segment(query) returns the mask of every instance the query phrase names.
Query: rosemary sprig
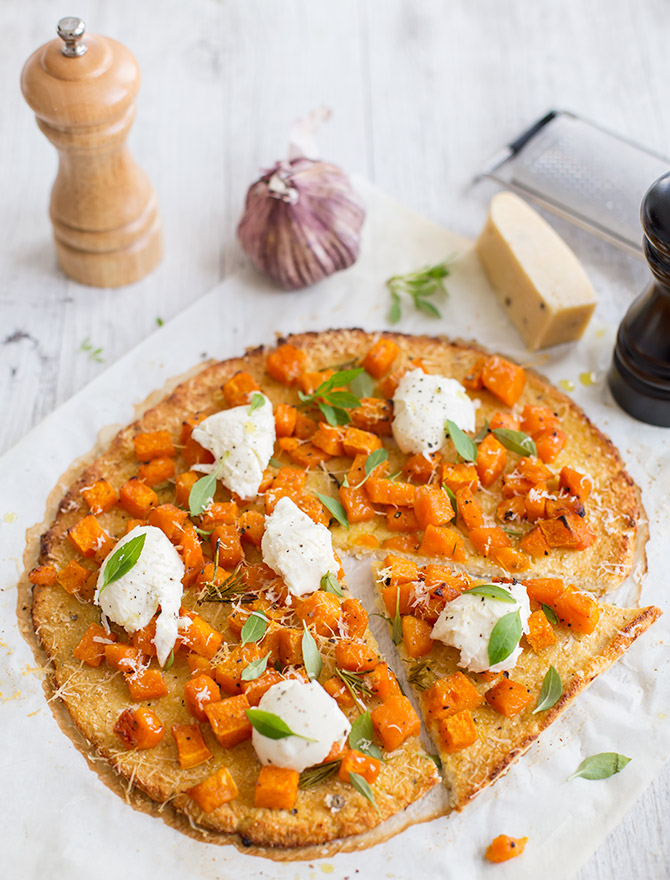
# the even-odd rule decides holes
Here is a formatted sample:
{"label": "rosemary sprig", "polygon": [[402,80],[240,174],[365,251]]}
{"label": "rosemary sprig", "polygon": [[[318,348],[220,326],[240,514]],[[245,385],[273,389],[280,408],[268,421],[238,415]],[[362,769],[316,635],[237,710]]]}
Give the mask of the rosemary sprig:
{"label": "rosemary sprig", "polygon": [[405,661],[410,667],[407,678],[409,683],[415,688],[421,691],[428,689],[432,684],[434,680],[431,668],[427,660],[421,660],[415,664],[410,661]]}
{"label": "rosemary sprig", "polygon": [[313,787],[332,776],[339,767],[341,761],[337,760],[322,764],[314,767],[308,768],[301,773],[299,779],[299,787],[304,789]]}
{"label": "rosemary sprig", "polygon": [[416,310],[432,317],[440,318],[441,314],[435,305],[427,299],[437,293],[449,294],[442,280],[450,274],[446,261],[439,263],[405,275],[394,275],[385,282],[391,297],[391,307],[389,317],[390,323],[398,323],[402,316],[402,296],[410,297]]}
{"label": "rosemary sprig", "polygon": [[204,585],[204,589],[198,598],[198,604],[205,602],[229,603],[241,598],[241,602],[250,602],[257,598],[255,594],[248,593],[243,578],[242,566],[238,565],[235,569],[220,585],[216,581],[218,570],[218,551],[215,555],[215,567],[212,579]]}
{"label": "rosemary sprig", "polygon": [[321,411],[329,424],[334,427],[348,424],[351,420],[347,410],[359,407],[361,403],[359,398],[350,391],[341,390],[360,375],[363,371],[362,366],[337,372],[318,386],[313,393],[309,394],[298,391],[298,395],[303,405],[316,405]]}
{"label": "rosemary sprig", "polygon": [[344,684],[347,688],[352,698],[362,711],[366,709],[365,704],[362,702],[361,697],[371,697],[372,693],[371,689],[361,677],[361,673],[345,670],[335,667],[334,670],[335,674]]}

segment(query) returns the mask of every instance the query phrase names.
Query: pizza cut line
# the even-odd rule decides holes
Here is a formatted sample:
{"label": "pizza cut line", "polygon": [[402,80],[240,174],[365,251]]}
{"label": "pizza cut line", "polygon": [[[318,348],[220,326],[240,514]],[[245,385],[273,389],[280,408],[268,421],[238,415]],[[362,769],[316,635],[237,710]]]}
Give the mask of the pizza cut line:
{"label": "pizza cut line", "polygon": [[[341,330],[296,336],[206,368],[124,430],[74,482],[42,540],[39,564],[32,570],[34,628],[52,663],[55,686],[71,717],[98,755],[158,803],[169,803],[201,828],[262,846],[299,847],[359,835],[413,803],[439,782],[435,761],[420,744],[420,719],[368,629],[368,612],[348,591],[337,552],[375,555],[381,602],[428,730],[438,750],[451,807],[458,809],[505,771],[580,690],[617,658],[660,614],[659,609],[620,609],[593,598],[616,587],[631,569],[639,514],[635,488],[613,446],[569,399],[529,370],[470,345],[440,339]],[[561,683],[554,702],[535,712],[550,668]]]}

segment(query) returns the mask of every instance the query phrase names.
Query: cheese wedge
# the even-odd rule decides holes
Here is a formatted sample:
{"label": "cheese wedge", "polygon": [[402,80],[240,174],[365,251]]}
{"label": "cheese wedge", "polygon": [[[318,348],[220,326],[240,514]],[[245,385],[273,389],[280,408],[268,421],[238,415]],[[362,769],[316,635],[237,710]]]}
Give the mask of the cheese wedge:
{"label": "cheese wedge", "polygon": [[545,220],[514,193],[504,192],[496,195],[491,202],[487,221],[477,243],[477,252],[496,294],[531,351],[580,339],[596,306],[597,298],[585,271],[572,251]]}

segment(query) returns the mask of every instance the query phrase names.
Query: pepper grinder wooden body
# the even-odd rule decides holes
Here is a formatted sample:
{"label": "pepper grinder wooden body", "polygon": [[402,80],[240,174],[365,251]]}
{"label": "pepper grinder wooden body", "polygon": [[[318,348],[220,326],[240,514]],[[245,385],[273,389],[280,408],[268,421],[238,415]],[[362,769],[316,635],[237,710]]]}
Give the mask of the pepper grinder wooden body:
{"label": "pepper grinder wooden body", "polygon": [[80,283],[101,287],[118,287],[139,280],[155,268],[162,256],[161,225],[155,193],[146,175],[135,162],[125,143],[136,112],[135,100],[140,82],[139,67],[132,53],[118,42],[102,36],[88,35],[83,43],[84,23],[79,19],[69,18],[59,21],[59,38],[42,45],[27,61],[21,74],[21,87],[26,101],[36,114],[38,126],[59,152],[59,169],[52,189],[50,208],[58,260],[65,273]]}
{"label": "pepper grinder wooden body", "polygon": [[670,427],[670,173],[660,178],[650,187],[642,202],[641,219],[644,235],[644,252],[653,277],[649,285],[631,306],[620,325],[608,380],[613,395],[621,407],[638,420],[662,427]]}

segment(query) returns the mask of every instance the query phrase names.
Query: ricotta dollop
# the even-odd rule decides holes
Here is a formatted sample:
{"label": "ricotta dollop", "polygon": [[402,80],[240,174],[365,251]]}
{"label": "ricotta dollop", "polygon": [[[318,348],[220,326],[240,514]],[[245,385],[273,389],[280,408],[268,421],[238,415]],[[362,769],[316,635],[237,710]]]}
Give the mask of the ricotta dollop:
{"label": "ricotta dollop", "polygon": [[334,555],[330,531],[324,526],[313,521],[288,497],[283,497],[277,503],[272,514],[265,517],[265,531],[262,538],[261,547],[263,561],[278,574],[282,576],[291,594],[298,597],[319,590],[321,578],[329,572],[338,573],[340,566]]}
{"label": "ricotta dollop", "polygon": [[265,765],[271,764],[301,772],[308,767],[321,763],[325,759],[336,742],[343,745],[351,729],[350,723],[333,698],[315,681],[309,683],[291,679],[274,685],[261,697],[258,709],[278,715],[298,736],[293,735],[280,739],[270,739],[254,729],[252,735],[252,744],[261,763]]}
{"label": "ricotta dollop", "polygon": [[102,588],[106,569],[110,556],[103,562],[99,573],[94,600],[106,617],[121,626],[130,634],[148,625],[160,605],[161,611],[157,619],[154,643],[160,665],[164,665],[174,646],[178,631],[179,613],[183,591],[182,580],[185,570],[184,565],[176,549],[161,530],[152,526],[140,526],[134,528],[115,545],[114,553],[135,537],[145,534],[145,541],[140,555],[134,566],[119,579]]}
{"label": "ricotta dollop", "polygon": [[482,672],[488,670],[495,672],[507,671],[513,669],[523,649],[519,646],[505,659],[491,666],[488,657],[488,644],[493,629],[502,616],[519,610],[523,633],[528,633],[528,619],[530,615],[530,605],[525,587],[520,583],[503,586],[515,600],[514,604],[475,594],[465,593],[448,603],[439,616],[432,630],[431,637],[459,650],[460,654],[459,666],[473,672]]}
{"label": "ricotta dollop", "polygon": [[475,427],[475,405],[468,396],[464,387],[456,380],[438,375],[426,374],[419,368],[408,372],[401,378],[393,398],[394,412],[392,427],[393,435],[402,452],[428,455],[439,450],[446,441],[445,423],[448,418],[464,431],[472,431]]}
{"label": "ricotta dollop", "polygon": [[214,455],[215,464],[197,464],[193,468],[208,473],[217,471],[219,479],[227,489],[245,499],[255,497],[263,478],[263,473],[273,454],[276,436],[273,409],[270,400],[259,392],[254,392],[251,397],[259,395],[265,400],[262,405],[252,408],[250,404],[223,410],[207,418],[194,428],[192,434],[194,440]]}

